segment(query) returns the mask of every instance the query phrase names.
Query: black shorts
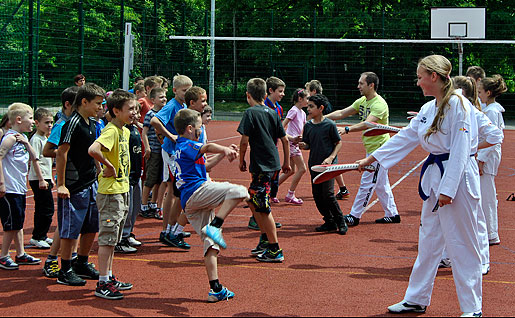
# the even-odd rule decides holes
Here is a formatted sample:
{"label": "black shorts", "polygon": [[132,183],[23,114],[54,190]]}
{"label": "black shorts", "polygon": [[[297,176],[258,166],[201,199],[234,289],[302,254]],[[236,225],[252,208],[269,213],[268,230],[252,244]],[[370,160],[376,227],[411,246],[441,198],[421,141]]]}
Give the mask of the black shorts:
{"label": "black shorts", "polygon": [[22,230],[24,225],[26,204],[26,196],[21,194],[13,194],[7,193],[4,197],[0,198],[0,217],[4,231],[15,231]]}
{"label": "black shorts", "polygon": [[145,169],[146,179],[144,185],[151,188],[158,184],[162,183],[163,179],[163,158],[161,153],[151,153],[149,158],[145,164]]}
{"label": "black shorts", "polygon": [[271,183],[275,172],[262,172],[258,173],[252,173],[252,181],[249,188],[249,192],[250,198],[249,202],[253,204],[256,208],[256,212],[265,213],[271,213],[270,201],[270,197]]}

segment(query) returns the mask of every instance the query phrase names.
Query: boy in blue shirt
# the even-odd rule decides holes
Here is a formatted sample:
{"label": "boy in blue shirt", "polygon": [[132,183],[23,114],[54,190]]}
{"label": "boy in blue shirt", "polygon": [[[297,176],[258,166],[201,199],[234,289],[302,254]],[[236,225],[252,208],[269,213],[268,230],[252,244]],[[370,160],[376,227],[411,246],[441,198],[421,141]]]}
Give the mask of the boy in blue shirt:
{"label": "boy in blue shirt", "polygon": [[[220,247],[227,248],[221,233],[221,227],[227,215],[242,201],[249,198],[246,188],[240,185],[236,185],[226,182],[220,183],[207,180],[207,172],[220,160],[206,161],[204,154],[209,153],[224,154],[231,162],[238,157],[237,146],[226,147],[211,143],[204,145],[199,139],[201,132],[202,122],[200,113],[191,109],[183,109],[178,112],[174,120],[175,127],[180,135],[176,144],[176,173],[177,185],[181,193],[180,200],[188,220],[195,230],[200,236],[203,243],[205,263],[211,290],[208,296],[208,302],[215,302],[234,297],[234,293],[219,283],[217,268],[217,258]],[[221,205],[220,209],[215,217],[214,209]]]}

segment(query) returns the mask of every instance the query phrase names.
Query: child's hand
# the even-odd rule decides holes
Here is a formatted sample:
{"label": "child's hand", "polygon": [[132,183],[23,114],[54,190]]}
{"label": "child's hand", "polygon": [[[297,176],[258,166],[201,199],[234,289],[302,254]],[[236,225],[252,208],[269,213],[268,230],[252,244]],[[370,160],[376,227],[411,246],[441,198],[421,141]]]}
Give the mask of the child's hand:
{"label": "child's hand", "polygon": [[322,165],[328,165],[332,164],[332,163],[334,159],[334,158],[329,157],[325,159],[322,163]]}
{"label": "child's hand", "polygon": [[246,162],[245,160],[241,160],[239,166],[241,172],[243,172],[247,171],[247,167]]}
{"label": "child's hand", "polygon": [[115,177],[116,175],[116,171],[114,167],[110,164],[108,167],[106,164],[102,172],[103,174],[101,175],[105,178]]}
{"label": "child's hand", "polygon": [[283,164],[282,168],[282,172],[285,174],[289,174],[291,172],[291,168],[289,164]]}
{"label": "child's hand", "polygon": [[299,136],[294,137],[289,140],[295,145],[299,144],[302,140],[302,136],[299,135]]}
{"label": "child's hand", "polygon": [[480,161],[478,161],[479,172],[480,176],[482,176],[484,172],[484,162]]}
{"label": "child's hand", "polygon": [[39,189],[43,190],[47,190],[49,187],[49,186],[48,182],[44,180],[40,180],[39,183]]}
{"label": "child's hand", "polygon": [[230,147],[225,147],[224,152],[224,154],[228,159],[231,162],[237,158],[239,154],[238,153],[236,150]]}
{"label": "child's hand", "polygon": [[300,149],[306,150],[307,148],[307,144],[304,142],[299,142],[298,145]]}
{"label": "child's hand", "polygon": [[64,199],[68,199],[70,198],[70,194],[68,189],[64,186],[60,186],[59,188],[58,186],[57,193],[58,197]]}
{"label": "child's hand", "polygon": [[337,127],[337,128],[339,135],[344,135],[346,134],[345,127]]}
{"label": "child's hand", "polygon": [[144,159],[147,161],[148,160],[149,160],[151,153],[151,149],[145,149]]}
{"label": "child's hand", "polygon": [[22,144],[24,145],[28,145],[29,143],[29,141],[21,134],[19,133],[15,135],[16,139],[17,142]]}
{"label": "child's hand", "polygon": [[229,147],[232,149],[234,149],[234,150],[239,152],[239,147],[237,145],[233,144],[232,143]]}

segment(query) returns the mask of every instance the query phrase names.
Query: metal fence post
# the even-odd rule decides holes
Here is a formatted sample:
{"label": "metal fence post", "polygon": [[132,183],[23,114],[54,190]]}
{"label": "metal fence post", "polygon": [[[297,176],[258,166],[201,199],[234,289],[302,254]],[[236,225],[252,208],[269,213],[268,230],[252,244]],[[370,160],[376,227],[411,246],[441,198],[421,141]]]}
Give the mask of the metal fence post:
{"label": "metal fence post", "polygon": [[159,0],[154,0],[154,48],[153,52],[154,56],[153,70],[153,74],[157,74],[157,64],[156,62],[158,58],[158,53],[157,55],[158,49],[158,5],[157,1]]}
{"label": "metal fence post", "polygon": [[79,74],[83,74],[84,70],[84,64],[83,66],[84,58],[84,13],[83,0],[79,0],[79,6],[78,10],[79,20],[79,55],[78,68],[78,72]]}
{"label": "metal fence post", "polygon": [[[317,53],[316,55],[317,49],[317,42],[314,42],[313,47],[313,78],[316,78],[316,73]],[[314,12],[313,25],[313,37],[316,38],[317,36],[317,12],[315,8]]]}
{"label": "metal fence post", "polygon": [[125,28],[124,17],[125,1],[121,0],[120,11],[120,19],[119,38],[120,48],[119,52],[120,56],[119,57],[120,64],[119,71],[119,87],[123,87],[123,78],[122,71],[124,67],[124,34]]}
{"label": "metal fence post", "polygon": [[33,31],[34,17],[34,0],[29,0],[29,9],[28,42],[28,66],[29,70],[28,87],[28,104],[33,106],[34,98],[33,86],[34,80],[34,76],[33,45],[34,29]]}

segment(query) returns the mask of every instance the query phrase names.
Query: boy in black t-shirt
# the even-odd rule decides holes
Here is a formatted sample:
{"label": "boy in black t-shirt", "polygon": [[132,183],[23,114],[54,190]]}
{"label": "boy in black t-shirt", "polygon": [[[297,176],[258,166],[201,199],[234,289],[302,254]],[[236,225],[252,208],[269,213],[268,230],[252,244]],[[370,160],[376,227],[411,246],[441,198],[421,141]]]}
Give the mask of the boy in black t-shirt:
{"label": "boy in black t-shirt", "polygon": [[[337,155],[342,146],[339,134],[335,123],[331,120],[324,117],[323,113],[325,106],[328,102],[325,96],[318,94],[309,97],[308,102],[308,113],[311,120],[306,123],[303,133],[303,142],[299,143],[300,147],[306,150],[310,150],[309,160],[308,163],[312,179],[316,177],[318,173],[311,170],[312,166],[324,164],[335,164],[337,161]],[[347,231],[347,226],[340,208],[333,193],[334,179],[319,184],[312,184],[312,192],[317,208],[322,215],[325,222],[322,226],[316,228],[316,232],[335,231],[344,236]]]}
{"label": "boy in black t-shirt", "polygon": [[263,104],[266,96],[266,84],[264,80],[255,77],[247,82],[247,101],[251,107],[246,110],[237,130],[242,136],[240,144],[240,171],[247,171],[245,156],[249,143],[251,148],[249,170],[252,175],[252,181],[249,190],[250,197],[249,206],[261,231],[260,243],[251,253],[257,256],[257,260],[264,262],[282,262],[284,258],[283,253],[278,244],[276,227],[270,206],[270,188],[272,176],[281,169],[279,155],[276,145],[277,139],[281,140],[284,153],[284,162],[282,166],[282,172],[287,173],[291,170],[289,162],[289,144],[280,119],[276,112]]}
{"label": "boy in black t-shirt", "polygon": [[[98,186],[96,175],[97,171],[94,159],[88,153],[88,149],[96,138],[96,122],[92,119],[101,108],[105,95],[105,90],[92,83],[88,83],[79,88],[74,104],[76,110],[62,129],[60,142],[56,158],[58,206],[58,222],[61,241],[61,269],[58,274],[57,283],[74,286],[83,286],[87,282],[81,278],[98,279],[99,272],[88,261],[89,253],[99,227],[98,209],[96,203],[96,197]],[[72,250],[80,234],[81,235],[77,259],[72,266]]]}

